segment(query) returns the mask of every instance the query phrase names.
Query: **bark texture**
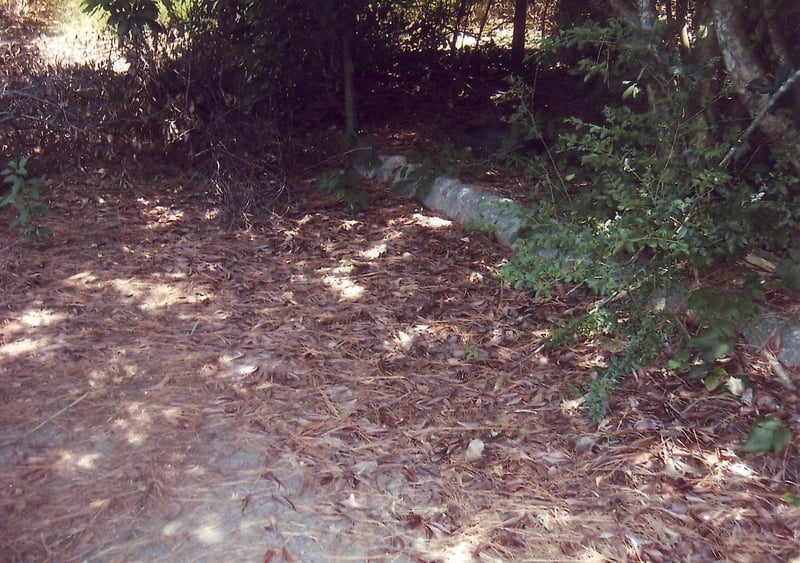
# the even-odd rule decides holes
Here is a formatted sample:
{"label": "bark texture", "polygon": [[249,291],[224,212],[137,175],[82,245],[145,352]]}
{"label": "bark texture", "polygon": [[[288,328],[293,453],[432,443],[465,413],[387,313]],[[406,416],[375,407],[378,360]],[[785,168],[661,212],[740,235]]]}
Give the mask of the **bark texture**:
{"label": "bark texture", "polygon": [[771,142],[786,150],[789,159],[796,171],[800,174],[800,146],[785,143],[793,128],[788,120],[764,111],[770,101],[764,97],[754,99],[747,87],[754,80],[767,81],[767,74],[753,54],[753,48],[732,0],[712,0],[712,9],[717,38],[725,66],[733,86],[753,117],[759,116],[758,128]]}
{"label": "bark texture", "polygon": [[515,0],[515,6],[513,26],[513,34],[511,50],[511,58],[512,66],[516,68],[520,68],[524,60],[524,56],[526,29],[528,5],[528,0]]}

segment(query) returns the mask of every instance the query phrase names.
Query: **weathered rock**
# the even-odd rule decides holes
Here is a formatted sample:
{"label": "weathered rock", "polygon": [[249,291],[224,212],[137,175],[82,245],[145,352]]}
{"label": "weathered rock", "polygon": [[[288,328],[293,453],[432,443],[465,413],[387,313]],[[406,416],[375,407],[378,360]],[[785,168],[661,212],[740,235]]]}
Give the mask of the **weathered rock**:
{"label": "weathered rock", "polygon": [[435,177],[432,181],[424,182],[418,165],[411,164],[402,156],[381,157],[381,164],[371,169],[361,166],[358,172],[382,182],[390,182],[396,191],[410,197],[416,197],[428,208],[440,212],[462,223],[466,228],[494,234],[502,241],[511,247],[522,224],[522,207],[511,199],[487,192],[473,185],[462,182],[455,178],[444,176]]}

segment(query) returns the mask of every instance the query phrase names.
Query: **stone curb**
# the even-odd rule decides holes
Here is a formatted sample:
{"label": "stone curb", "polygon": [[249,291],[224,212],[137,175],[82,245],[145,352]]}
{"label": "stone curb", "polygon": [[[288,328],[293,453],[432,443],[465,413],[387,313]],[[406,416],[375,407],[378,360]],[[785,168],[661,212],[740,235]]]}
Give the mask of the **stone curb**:
{"label": "stone curb", "polygon": [[[511,199],[489,193],[473,185],[462,182],[455,178],[442,176],[426,181],[414,172],[420,169],[419,165],[408,162],[404,155],[380,156],[378,161],[356,166],[359,174],[383,183],[390,183],[395,191],[419,200],[429,209],[442,213],[450,218],[458,221],[467,228],[495,234],[504,243],[513,248],[519,230],[522,225],[522,207]],[[744,331],[745,342],[757,349],[767,349],[771,343],[779,343],[779,349],[774,359],[788,369],[800,368],[800,322],[794,319],[783,318],[771,313],[766,313]],[[542,249],[542,256],[546,260],[547,250]],[[793,384],[787,379],[782,379],[783,384]]]}
{"label": "stone curb", "polygon": [[376,167],[362,166],[358,170],[362,175],[385,183],[390,182],[395,191],[404,195],[421,200],[427,208],[440,212],[461,223],[468,229],[494,233],[502,242],[512,247],[522,223],[521,215],[522,207],[511,199],[487,192],[473,185],[464,183],[455,178],[440,176],[426,182],[418,177],[419,165],[411,164],[402,156],[380,157],[381,164]]}

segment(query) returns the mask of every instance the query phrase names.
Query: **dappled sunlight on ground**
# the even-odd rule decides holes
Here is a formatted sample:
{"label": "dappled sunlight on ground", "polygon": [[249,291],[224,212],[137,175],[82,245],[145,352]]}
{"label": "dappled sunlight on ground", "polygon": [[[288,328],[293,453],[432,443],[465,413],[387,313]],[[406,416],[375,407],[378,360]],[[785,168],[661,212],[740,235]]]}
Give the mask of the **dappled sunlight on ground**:
{"label": "dappled sunlight on ground", "polygon": [[[45,196],[54,216],[41,219],[55,234],[38,245],[0,228],[0,561],[445,561],[786,561],[800,555],[800,508],[782,499],[785,493],[799,494],[800,464],[795,440],[782,455],[740,453],[748,429],[741,400],[725,392],[711,393],[655,363],[631,373],[611,400],[609,415],[598,425],[587,418],[587,390],[621,344],[589,336],[555,349],[545,342],[566,320],[587,311],[594,297],[578,288],[557,289],[552,299],[541,299],[501,284],[495,272],[509,250],[482,233],[469,231],[363,179],[372,207],[351,215],[298,187],[287,215],[247,219],[247,228],[227,231],[208,186],[196,187],[196,176],[163,177],[139,154],[125,165],[116,161],[113,133],[101,134],[109,148],[102,162],[57,162],[71,173],[49,179]],[[93,58],[111,72],[127,72],[127,61],[112,52],[113,37],[96,38],[96,27],[71,27],[69,22],[36,42],[47,64],[69,66]],[[778,397],[764,368],[743,361],[741,371]],[[499,193],[528,191],[493,172]],[[799,404],[787,392],[785,415],[800,421]],[[405,146],[421,132],[415,129],[394,139]],[[311,186],[307,178],[286,185]]]}
{"label": "dappled sunlight on ground", "polygon": [[56,6],[60,13],[47,33],[40,37],[32,43],[38,50],[42,61],[53,66],[64,66],[81,65],[89,63],[110,61],[116,72],[125,72],[129,66],[116,48],[118,41],[112,32],[106,28],[102,16],[89,17],[79,11],[79,2],[67,2]]}
{"label": "dappled sunlight on ground", "polygon": [[741,457],[737,452],[746,430],[725,420],[734,402],[711,396],[701,404],[708,423],[690,426],[669,414],[699,408],[684,383],[656,369],[641,372],[651,386],[627,391],[637,399],[618,405],[600,429],[586,418],[582,392],[607,349],[587,346],[563,353],[540,346],[563,310],[579,304],[536,299],[501,285],[492,272],[506,252],[499,244],[383,194],[383,202],[355,218],[330,209],[273,219],[265,228],[225,232],[210,221],[205,196],[147,183],[121,187],[94,175],[64,184],[49,222],[56,234],[40,250],[3,240],[0,342],[0,478],[9,485],[0,494],[0,519],[7,523],[0,556],[13,560],[47,559],[49,553],[76,560],[274,560],[329,561],[337,555],[386,561],[561,560],[705,560],[766,552],[768,561],[785,558],[798,538],[790,526],[799,513],[776,498],[788,485],[778,475],[796,475],[795,459],[767,461]]}

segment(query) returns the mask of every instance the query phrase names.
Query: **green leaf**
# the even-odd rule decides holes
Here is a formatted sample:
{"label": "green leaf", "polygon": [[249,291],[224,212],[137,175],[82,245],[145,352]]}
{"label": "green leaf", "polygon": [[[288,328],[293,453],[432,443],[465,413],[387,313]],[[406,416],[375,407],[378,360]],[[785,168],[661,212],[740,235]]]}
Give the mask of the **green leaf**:
{"label": "green leaf", "polygon": [[724,326],[721,325],[716,327],[707,329],[689,340],[689,345],[701,352],[701,356],[704,361],[711,363],[725,356],[733,351],[734,347],[734,343],[732,338],[727,333]]}
{"label": "green leaf", "polygon": [[758,453],[765,452],[771,449],[777,453],[784,449],[791,439],[791,431],[783,425],[781,420],[773,414],[762,419],[758,420],[755,424],[742,448],[743,453]]}
{"label": "green leaf", "polygon": [[780,497],[783,502],[796,506],[800,507],[800,495],[795,494],[790,492],[785,492]]}
{"label": "green leaf", "polygon": [[7,166],[1,174],[16,173],[17,169],[18,169],[18,165],[17,161],[11,160],[7,163]]}
{"label": "green leaf", "polygon": [[751,432],[741,450],[746,453],[755,453],[764,452],[771,449],[774,430],[760,426],[756,426]]}
{"label": "green leaf", "polygon": [[30,209],[27,207],[22,207],[19,211],[17,218],[19,221],[18,225],[19,224],[24,224],[28,222],[30,214]]}
{"label": "green leaf", "polygon": [[20,191],[23,185],[21,182],[14,182],[12,185],[9,193],[0,205],[1,206],[9,205],[7,203],[12,203],[16,204],[18,197]]}
{"label": "green leaf", "polygon": [[708,391],[712,392],[719,388],[721,384],[722,385],[726,378],[718,373],[715,369],[711,374],[707,375],[704,381],[705,386]]}
{"label": "green leaf", "polygon": [[774,272],[782,280],[783,284],[792,289],[800,289],[800,262],[796,258],[792,257],[790,251],[790,258],[785,259],[780,262],[775,269]]}
{"label": "green leaf", "polygon": [[705,379],[708,374],[710,369],[708,365],[704,363],[702,363],[692,367],[689,372],[687,377],[691,380],[697,381]]}
{"label": "green leaf", "polygon": [[15,194],[11,190],[8,195],[1,201],[0,202],[0,207],[4,207],[10,204],[15,198]]}
{"label": "green leaf", "polygon": [[688,368],[690,356],[687,352],[682,352],[677,354],[668,360],[666,364],[666,368],[674,371],[682,371]]}
{"label": "green leaf", "polygon": [[329,193],[344,189],[346,186],[346,179],[343,171],[329,171],[320,175],[318,179],[318,190]]}
{"label": "green leaf", "polygon": [[691,309],[702,309],[707,308],[717,303],[719,299],[719,296],[713,288],[708,287],[704,287],[691,292],[687,301],[687,306]]}
{"label": "green leaf", "polygon": [[791,441],[792,437],[791,429],[782,425],[776,429],[773,438],[772,445],[774,453],[778,454],[786,448]]}
{"label": "green leaf", "polygon": [[52,211],[48,206],[44,204],[36,204],[32,209],[33,212],[41,216],[52,216]]}
{"label": "green leaf", "polygon": [[625,90],[623,93],[622,98],[624,100],[632,97],[635,98],[638,96],[640,90],[636,83],[631,83]]}

